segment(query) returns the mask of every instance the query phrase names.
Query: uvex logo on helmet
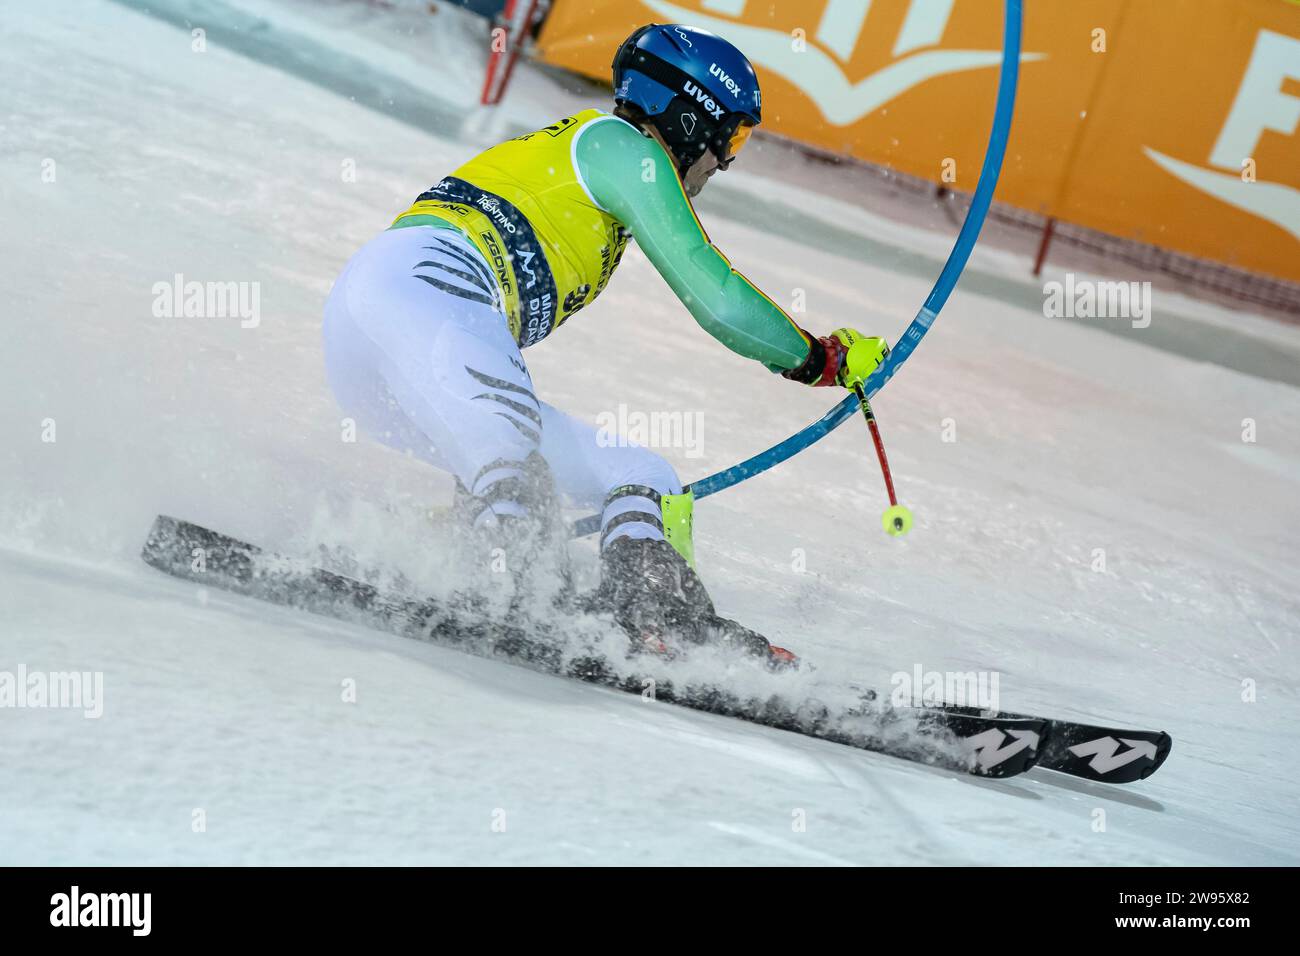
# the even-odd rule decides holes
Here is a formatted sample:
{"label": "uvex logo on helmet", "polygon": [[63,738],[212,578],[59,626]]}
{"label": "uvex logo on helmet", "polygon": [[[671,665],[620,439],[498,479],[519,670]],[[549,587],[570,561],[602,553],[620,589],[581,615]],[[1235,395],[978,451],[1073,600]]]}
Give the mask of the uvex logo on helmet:
{"label": "uvex logo on helmet", "polygon": [[715,119],[719,120],[723,119],[724,108],[714,100],[710,94],[691,81],[686,81],[683,88],[686,94],[693,97]]}
{"label": "uvex logo on helmet", "polygon": [[739,98],[741,94],[741,90],[739,84],[730,77],[724,70],[715,63],[709,67],[709,73],[719,79],[727,89],[735,98]]}

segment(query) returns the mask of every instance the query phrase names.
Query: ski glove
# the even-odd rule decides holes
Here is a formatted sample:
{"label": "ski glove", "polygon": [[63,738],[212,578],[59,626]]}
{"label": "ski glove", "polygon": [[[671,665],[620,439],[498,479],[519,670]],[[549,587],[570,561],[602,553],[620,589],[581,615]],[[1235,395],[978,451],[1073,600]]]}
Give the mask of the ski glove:
{"label": "ski glove", "polygon": [[810,353],[803,363],[796,368],[781,372],[784,377],[813,386],[825,386],[837,384],[847,388],[853,388],[864,381],[889,355],[889,347],[883,338],[865,335],[851,328],[841,328],[824,337],[815,338],[806,332],[810,342]]}

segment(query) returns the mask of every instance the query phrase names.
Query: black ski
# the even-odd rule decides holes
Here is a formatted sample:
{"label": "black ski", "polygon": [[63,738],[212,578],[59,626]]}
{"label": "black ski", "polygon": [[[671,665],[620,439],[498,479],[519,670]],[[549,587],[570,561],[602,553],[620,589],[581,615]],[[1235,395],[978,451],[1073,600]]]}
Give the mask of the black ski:
{"label": "black ski", "polygon": [[[410,598],[298,560],[282,557],[194,524],[165,516],[157,517],[141,553],[146,563],[169,575],[281,605],[362,623],[403,636],[450,646],[484,657],[498,657],[546,671],[641,695],[647,686],[643,675],[635,671],[635,660],[613,661],[595,653],[574,655],[551,624],[495,616],[482,598],[465,594],[444,600]],[[883,754],[981,776],[1009,777],[1033,767],[1048,722],[1038,718],[981,715],[977,713],[900,711],[864,706],[837,713],[815,699],[794,703],[774,695],[765,699],[742,696],[719,685],[677,685],[661,680],[654,683],[655,699]]]}
{"label": "black ski", "polygon": [[[1130,783],[1147,778],[1163,765],[1171,750],[1173,740],[1167,732],[1131,729],[1118,729],[1053,718],[1044,718],[1046,729],[1039,748],[1037,766],[1083,778],[1108,783]],[[977,715],[991,713],[977,708],[946,706],[941,709],[950,714]],[[1024,719],[1029,716],[999,711],[999,716]]]}

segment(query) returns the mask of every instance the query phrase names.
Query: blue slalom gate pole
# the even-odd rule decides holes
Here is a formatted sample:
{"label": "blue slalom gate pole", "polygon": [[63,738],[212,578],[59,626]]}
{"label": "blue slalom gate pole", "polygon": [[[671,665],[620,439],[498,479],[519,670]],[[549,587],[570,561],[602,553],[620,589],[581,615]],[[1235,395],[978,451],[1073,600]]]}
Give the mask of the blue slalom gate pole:
{"label": "blue slalom gate pole", "polygon": [[[863,382],[863,390],[867,399],[875,396],[912,353],[932,325],[959,280],[983,226],[1001,171],[1013,116],[1021,48],[1022,0],[1005,0],[1003,52],[994,116],[984,160],[970,207],[950,255],[923,306],[880,367]],[[861,406],[858,394],[850,394],[818,420],[774,446],[746,460],[687,485],[697,499],[707,497],[765,471],[803,451],[839,426]],[[572,528],[575,538],[600,530],[599,514],[578,520]]]}

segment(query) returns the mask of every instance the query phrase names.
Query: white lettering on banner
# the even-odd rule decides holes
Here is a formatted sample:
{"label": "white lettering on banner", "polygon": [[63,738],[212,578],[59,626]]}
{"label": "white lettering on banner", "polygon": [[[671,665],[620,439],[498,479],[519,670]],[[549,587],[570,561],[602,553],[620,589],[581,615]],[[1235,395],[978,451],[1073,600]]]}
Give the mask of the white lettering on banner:
{"label": "white lettering on banner", "polygon": [[1287,79],[1300,80],[1300,39],[1261,29],[1233,104],[1210,157],[1211,165],[1239,172],[1243,159],[1254,155],[1260,139],[1267,129],[1287,136],[1293,136],[1300,125],[1300,98],[1284,92],[1283,85]]}
{"label": "white lettering on banner", "polygon": [[[849,126],[916,86],[938,76],[1001,65],[1002,50],[920,50],[894,61],[855,83],[850,81],[836,58],[817,45],[809,45],[801,52],[792,49],[789,33],[781,30],[715,18],[665,0],[643,0],[644,4],[669,21],[686,22],[713,31],[743,49],[750,60],[783,77],[815,104],[830,124]],[[844,26],[859,17],[864,23],[869,13],[867,0],[833,0],[826,6],[821,23],[834,25],[837,37],[852,31],[852,46],[838,39],[829,44],[819,31],[817,39],[844,61],[850,59],[861,31]],[[912,0],[904,25],[906,44],[928,42],[938,14],[943,13],[939,34],[947,22],[950,0]],[[1023,53],[1021,63],[1044,59],[1046,54]]]}
{"label": "white lettering on banner", "polygon": [[892,52],[894,56],[899,56],[924,46],[932,46],[940,43],[950,18],[955,0],[913,0],[898,36]]}
{"label": "white lettering on banner", "polygon": [[832,51],[843,61],[847,61],[856,47],[871,6],[871,0],[828,0],[816,32],[817,41]]}
{"label": "white lettering on banner", "polygon": [[1165,171],[1218,200],[1282,228],[1300,240],[1300,191],[1286,184],[1261,178],[1249,183],[1240,174],[1243,162],[1253,156],[1266,130],[1294,137],[1300,124],[1300,98],[1287,93],[1283,88],[1286,81],[1300,79],[1300,39],[1261,29],[1233,103],[1208,160],[1209,165],[1232,171],[1224,173],[1175,158],[1145,146],[1144,153]]}

